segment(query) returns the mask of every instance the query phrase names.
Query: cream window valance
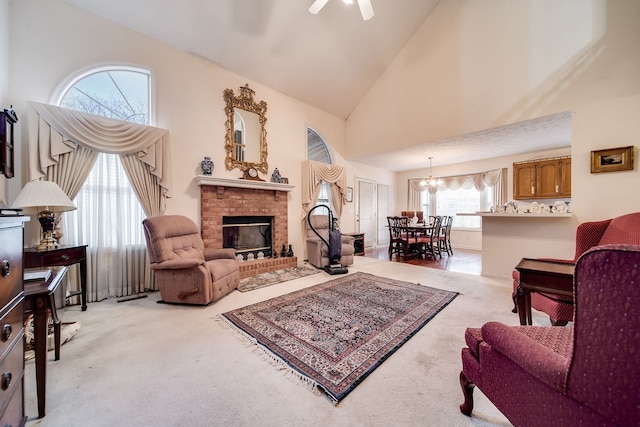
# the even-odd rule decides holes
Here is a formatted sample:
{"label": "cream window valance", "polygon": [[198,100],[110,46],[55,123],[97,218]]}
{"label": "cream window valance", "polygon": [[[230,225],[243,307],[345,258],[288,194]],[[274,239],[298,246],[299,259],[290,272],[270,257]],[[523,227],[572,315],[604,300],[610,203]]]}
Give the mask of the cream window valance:
{"label": "cream window valance", "polygon": [[423,179],[419,178],[412,178],[408,180],[409,196],[408,210],[422,210],[419,205],[420,199],[420,192],[427,191],[431,194],[435,194],[438,190],[442,191],[447,190],[456,190],[460,188],[467,189],[474,188],[478,191],[482,191],[488,187],[496,187],[496,204],[503,204],[506,200],[507,169],[503,168],[480,173],[454,176],[444,177],[439,178],[440,183],[436,186],[421,186],[420,183]]}
{"label": "cream window valance", "polygon": [[60,155],[74,151],[79,145],[95,151],[121,155],[135,154],[140,161],[148,165],[150,173],[156,177],[158,184],[162,189],[164,197],[170,197],[171,185],[169,138],[169,130],[118,120],[45,104],[29,102],[29,152],[28,182],[47,175],[47,168],[58,163]]}
{"label": "cream window valance", "polygon": [[302,200],[304,217],[317,201],[321,183],[325,181],[331,184],[331,193],[336,216],[340,219],[343,205],[346,205],[346,177],[345,168],[341,166],[332,165],[314,161],[309,160],[302,162]]}

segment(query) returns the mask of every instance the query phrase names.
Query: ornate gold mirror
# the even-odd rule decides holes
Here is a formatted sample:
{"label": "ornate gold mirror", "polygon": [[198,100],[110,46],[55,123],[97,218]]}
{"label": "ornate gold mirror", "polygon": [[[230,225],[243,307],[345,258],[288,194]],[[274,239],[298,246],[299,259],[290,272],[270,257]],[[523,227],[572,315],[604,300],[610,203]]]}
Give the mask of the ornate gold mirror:
{"label": "ornate gold mirror", "polygon": [[232,89],[225,89],[223,95],[226,105],[225,110],[227,118],[226,123],[226,138],[225,142],[226,156],[226,170],[232,170],[237,168],[243,171],[243,179],[262,180],[257,176],[257,172],[268,173],[266,130],[265,126],[267,105],[265,101],[255,102],[254,97],[255,92],[246,85],[239,88],[239,96],[235,95]]}

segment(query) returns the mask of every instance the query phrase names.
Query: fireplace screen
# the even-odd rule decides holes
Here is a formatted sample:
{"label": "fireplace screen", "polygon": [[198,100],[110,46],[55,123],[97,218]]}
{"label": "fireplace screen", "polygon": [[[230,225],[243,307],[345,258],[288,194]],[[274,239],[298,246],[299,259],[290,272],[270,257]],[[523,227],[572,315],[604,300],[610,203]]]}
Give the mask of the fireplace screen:
{"label": "fireplace screen", "polygon": [[273,217],[265,216],[225,216],[223,219],[223,247],[236,249],[236,254],[241,254],[246,260],[251,253],[254,258],[258,259],[260,252],[267,258],[272,256],[272,229]]}

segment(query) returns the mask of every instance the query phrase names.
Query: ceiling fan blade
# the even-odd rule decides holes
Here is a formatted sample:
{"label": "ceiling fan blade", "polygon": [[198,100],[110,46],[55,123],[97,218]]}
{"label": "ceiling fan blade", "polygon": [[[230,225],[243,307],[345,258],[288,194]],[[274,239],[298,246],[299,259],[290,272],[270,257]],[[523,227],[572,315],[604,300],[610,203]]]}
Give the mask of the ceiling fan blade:
{"label": "ceiling fan blade", "polygon": [[328,1],[329,0],[315,0],[315,1],[311,6],[308,11],[312,14],[318,14],[321,9],[325,6]]}
{"label": "ceiling fan blade", "polygon": [[374,16],[374,12],[371,4],[371,0],[357,0],[361,13],[363,20],[366,21],[370,19]]}

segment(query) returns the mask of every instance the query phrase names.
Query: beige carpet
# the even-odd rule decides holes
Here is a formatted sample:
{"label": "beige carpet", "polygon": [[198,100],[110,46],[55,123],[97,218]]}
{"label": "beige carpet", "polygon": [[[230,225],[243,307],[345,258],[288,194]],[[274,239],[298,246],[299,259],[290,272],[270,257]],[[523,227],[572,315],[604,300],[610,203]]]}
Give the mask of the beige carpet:
{"label": "beige carpet", "polygon": [[[324,272],[246,293],[233,292],[211,306],[199,307],[158,304],[159,295],[153,292],[146,298],[117,304],[115,299],[90,304],[85,313],[77,306],[67,307],[61,314],[63,321],[78,321],[83,324],[75,338],[63,346],[60,361],[53,361],[53,353],[48,354],[46,418],[37,420],[34,360],[26,362],[25,391],[28,426],[260,426],[502,426],[510,424],[477,389],[474,417],[462,416],[458,407],[463,400],[458,378],[461,367],[460,351],[464,344],[464,331],[467,326],[478,326],[491,319],[515,325],[518,321],[516,314],[511,313],[511,282],[442,271],[401,263],[357,257],[349,272],[359,271],[459,292],[459,296],[386,361],[337,407],[327,404],[326,398],[301,390],[298,384],[286,379],[285,373],[275,369],[214,320],[221,313],[335,278]],[[548,320],[536,315],[533,322],[548,325]]]}

